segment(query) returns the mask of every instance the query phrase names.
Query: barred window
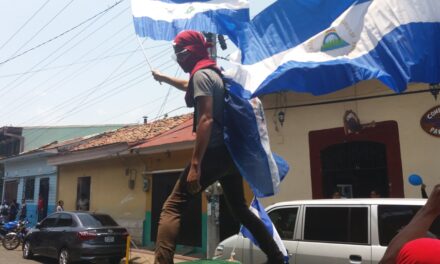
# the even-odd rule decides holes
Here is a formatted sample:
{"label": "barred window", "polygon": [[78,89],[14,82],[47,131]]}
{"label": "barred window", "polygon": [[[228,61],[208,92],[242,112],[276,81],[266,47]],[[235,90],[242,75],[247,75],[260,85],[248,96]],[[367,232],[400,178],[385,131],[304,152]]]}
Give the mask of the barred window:
{"label": "barred window", "polygon": [[25,178],[24,187],[24,198],[27,200],[34,200],[35,181],[35,178]]}

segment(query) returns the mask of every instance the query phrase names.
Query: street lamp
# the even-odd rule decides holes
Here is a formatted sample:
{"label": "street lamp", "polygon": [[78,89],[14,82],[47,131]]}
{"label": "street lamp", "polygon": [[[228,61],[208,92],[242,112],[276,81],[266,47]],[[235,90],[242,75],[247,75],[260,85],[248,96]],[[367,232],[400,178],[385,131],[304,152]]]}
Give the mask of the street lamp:
{"label": "street lamp", "polygon": [[430,85],[429,83],[429,88],[431,93],[435,99],[436,101],[438,96],[439,95],[440,89],[440,84],[438,83],[431,83]]}

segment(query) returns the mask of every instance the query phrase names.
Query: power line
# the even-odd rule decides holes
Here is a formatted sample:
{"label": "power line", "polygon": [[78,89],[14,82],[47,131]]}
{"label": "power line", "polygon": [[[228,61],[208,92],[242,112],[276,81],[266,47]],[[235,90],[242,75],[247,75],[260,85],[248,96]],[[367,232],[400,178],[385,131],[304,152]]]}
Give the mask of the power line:
{"label": "power line", "polygon": [[35,12],[31,16],[16,32],[7,40],[6,40],[0,48],[0,50],[4,48],[19,32],[36,16],[49,2],[51,0],[48,0]]}
{"label": "power line", "polygon": [[[100,15],[106,12],[123,2],[125,0],[121,0],[108,8],[89,18],[77,25],[67,30],[56,36],[25,51],[21,53],[16,55],[14,54],[13,56],[6,60],[0,62],[0,65],[4,64],[8,62],[26,54],[27,53],[47,44],[55,40],[72,31],[86,23]],[[40,32],[51,22],[66,8],[74,1],[72,0],[70,1],[66,7],[61,10],[54,18],[39,31],[37,33],[35,36]],[[19,50],[23,47],[28,43],[30,42],[30,40],[21,47],[20,46]],[[32,37],[31,41],[34,38]]]}
{"label": "power line", "polygon": [[105,122],[109,122],[109,121],[134,111],[148,105],[152,105],[150,104],[157,102],[161,99],[165,97],[166,96],[162,96],[157,98],[156,98],[150,101],[142,103],[141,105],[138,105],[124,112],[120,113],[105,120],[103,121]]}
{"label": "power line", "polygon": [[[82,96],[82,93],[68,99],[46,111],[43,113],[41,114],[48,115],[53,112],[58,110],[58,109],[62,108],[66,105],[67,105],[71,102],[77,99],[81,99],[83,95]],[[135,71],[137,69],[141,69],[143,64],[142,62],[121,73],[113,78],[109,79],[109,81],[113,81],[113,83],[118,79],[120,79],[122,77],[126,77],[134,67]],[[36,118],[33,117],[28,120],[32,120]],[[27,122],[26,120],[24,123]],[[120,77],[120,78],[116,78],[119,77]]]}
{"label": "power line", "polygon": [[[49,110],[44,112],[43,114],[50,114],[50,112],[54,112],[54,111],[59,109],[66,105],[70,102],[76,99],[83,99],[81,98],[85,96],[81,94],[78,95],[63,102],[54,107]],[[161,58],[161,53],[159,53],[152,57],[152,61],[154,61],[157,59]],[[119,75],[123,77],[124,77],[128,76],[125,74],[127,71],[120,73]],[[110,80],[114,81],[111,83],[113,83],[117,80],[113,79],[109,79],[110,82]],[[144,74],[143,74],[139,76],[141,77],[146,75]],[[110,91],[108,92],[110,92],[116,89],[115,88]],[[142,65],[142,63],[141,63],[137,65]],[[103,97],[98,98],[101,99],[103,99]],[[31,120],[35,118],[32,118],[28,120]],[[139,78],[140,77],[136,77],[135,79]],[[130,83],[133,79],[129,81]],[[118,87],[124,87],[122,86],[124,85],[120,86]],[[135,68],[136,66],[135,67],[131,67],[131,68]],[[140,69],[141,69],[141,67],[137,68]],[[96,87],[97,86],[93,87],[96,88]]]}
{"label": "power line", "polygon": [[[88,66],[91,62],[88,63],[88,64],[83,67],[78,69],[72,73],[66,76],[54,84],[44,89],[41,93],[45,93],[55,88],[59,88],[63,87],[63,85],[67,84],[70,80],[76,77],[82,73],[83,72],[88,70]],[[33,97],[31,97],[26,100],[18,106],[14,108],[19,108],[24,105],[27,105],[27,103],[35,101]],[[42,85],[49,82],[50,80],[59,76],[60,72],[57,72],[59,73],[53,75],[49,78],[39,84],[40,85]],[[126,42],[126,39],[123,39],[123,42],[120,42],[98,55],[99,56],[106,53],[112,49],[116,46],[120,45],[124,42]],[[9,112],[7,112],[3,114],[3,116],[8,113]],[[81,57],[81,58],[85,56],[86,54],[85,55]],[[23,98],[25,97],[21,97],[19,98]]]}
{"label": "power line", "polygon": [[[56,124],[69,116],[75,114],[80,110],[78,106],[69,110],[68,112],[54,118],[49,121],[50,123],[53,119],[55,123]],[[42,131],[41,131],[40,135],[34,138],[34,141],[40,138],[45,132],[44,130]],[[145,78],[133,84],[133,86],[143,81],[149,77],[143,77]],[[125,88],[125,83],[124,85],[120,85],[119,87]],[[83,108],[82,110],[84,110]]]}
{"label": "power line", "polygon": [[[89,27],[95,23],[99,18],[95,18],[96,20],[94,21],[71,38],[63,43],[63,44],[54,51],[52,52],[42,60],[40,61],[36,64],[31,67],[28,71],[34,69],[39,65],[53,56],[60,50],[77,37]],[[1,90],[8,88],[11,85],[17,81],[21,79],[22,76],[20,76],[11,82],[10,82],[5,86],[0,89]],[[64,53],[60,54],[54,59],[42,67],[44,67],[48,65],[56,60],[60,57],[66,54],[67,53]],[[31,76],[26,79],[17,85],[14,86],[16,87],[20,84],[25,82],[27,80],[33,76],[32,74]],[[15,87],[12,87],[4,92],[3,93],[0,97],[4,94],[10,90]],[[83,39],[74,44],[75,45],[76,45],[83,41],[84,39]],[[87,35],[85,39],[86,39],[91,35]],[[76,46],[70,45],[74,48]],[[105,26],[104,24],[102,27]],[[70,48],[69,51],[71,50]]]}
{"label": "power line", "polygon": [[[82,33],[88,28],[93,25],[96,21],[100,19],[102,17],[96,17],[94,21],[71,38],[63,43],[62,45],[42,60],[30,68],[30,70],[34,69],[35,68],[42,63],[54,55],[60,50],[63,48],[74,39]],[[72,47],[76,47],[77,45],[85,40],[91,36],[97,31],[108,25],[107,20],[106,23],[105,23],[80,40],[70,46]],[[6,94],[7,92],[28,80],[33,76],[36,74],[31,74],[33,75],[29,76],[19,83],[5,91],[4,91],[2,95]],[[62,56],[66,54],[66,52],[60,54],[56,57],[44,65],[43,67],[45,67],[49,65],[58,59]],[[4,87],[1,89],[5,89],[18,80],[23,76],[19,76],[13,81],[9,83]],[[111,18],[109,21],[111,21],[115,18],[122,14],[126,9],[120,12]],[[87,53],[80,58],[80,59],[84,57]],[[57,77],[57,74],[52,76]],[[73,49],[71,48],[70,47],[69,51]],[[19,97],[22,98],[24,97]]]}
{"label": "power line", "polygon": [[[39,30],[26,42],[16,50],[12,56],[8,59],[6,61],[0,62],[0,66],[1,66],[5,63],[22,55],[15,56],[17,53],[31,41],[42,31],[64,11],[69,6],[73,3],[74,0],[71,0],[71,1],[55,14],[55,16],[54,16]],[[27,52],[26,50],[25,53]]]}
{"label": "power line", "polygon": [[[102,97],[98,98],[101,99],[98,101],[102,101],[109,97],[110,97],[122,91],[122,88],[127,88],[126,86],[129,83],[145,75],[143,73],[142,75],[135,78],[123,84],[112,89],[113,93],[111,94],[108,93],[106,97]],[[78,109],[75,111],[68,114],[69,115],[63,114],[62,116],[58,116],[61,117],[55,122],[57,123],[62,120],[66,118],[71,115],[76,114],[76,113],[86,109],[84,106],[88,106],[84,105],[83,104],[83,109]],[[145,77],[139,81],[131,85],[129,88],[134,87],[132,86],[136,85],[145,80],[152,77],[152,75]],[[42,131],[42,133],[33,140],[36,140],[44,134],[44,131]],[[91,102],[86,103],[88,104],[93,103]],[[92,102],[94,103],[92,104],[96,104],[96,102]]]}
{"label": "power line", "polygon": [[54,121],[58,118],[59,119],[55,122],[58,122],[72,115],[87,109],[90,105],[96,105],[96,104],[105,100],[108,98],[113,96],[127,89],[127,85],[132,82],[141,78],[140,80],[135,83],[131,84],[128,88],[130,88],[152,77],[152,75],[146,76],[142,74],[120,85],[113,88],[109,91],[107,92],[106,96],[102,96],[96,99],[96,97],[94,102],[90,101],[82,106],[81,105],[82,109],[79,108],[73,112],[69,113],[68,115],[64,114],[59,115],[59,116],[48,121],[50,122]]}
{"label": "power line", "polygon": [[[0,78],[7,78],[22,75],[26,75],[32,73],[37,73],[47,71],[49,71],[62,68],[62,69],[77,65],[84,64],[97,61],[102,61],[116,57],[122,56],[134,52],[140,52],[140,50],[129,50],[131,51],[122,52],[100,57],[96,57],[92,59],[81,61],[71,63],[67,64],[50,67],[45,68],[41,68],[33,71],[29,71],[23,72],[0,75]],[[150,49],[152,48],[161,47],[169,44],[162,44],[154,47],[150,47]]]}
{"label": "power line", "polygon": [[[163,102],[158,111],[157,116],[161,115],[164,110],[166,104],[171,91],[173,89],[172,85],[169,85],[167,93],[165,98]],[[178,74],[180,69],[178,66],[175,74],[175,76],[176,78]]]}

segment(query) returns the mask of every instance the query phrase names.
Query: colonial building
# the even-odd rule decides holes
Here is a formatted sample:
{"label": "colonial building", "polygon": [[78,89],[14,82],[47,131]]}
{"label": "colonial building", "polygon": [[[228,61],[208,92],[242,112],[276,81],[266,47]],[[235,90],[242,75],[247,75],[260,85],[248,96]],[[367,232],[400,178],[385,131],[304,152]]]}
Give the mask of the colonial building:
{"label": "colonial building", "polygon": [[426,84],[412,84],[405,92],[398,94],[391,91],[378,81],[368,81],[325,96],[317,96],[295,93],[283,93],[265,96],[263,100],[268,121],[272,150],[286,158],[292,169],[282,184],[280,193],[264,201],[266,205],[277,201],[330,197],[335,190],[339,190],[345,197],[368,197],[372,190],[379,192],[382,197],[421,197],[420,187],[411,185],[408,181],[409,175],[416,174],[421,175],[429,193],[434,185],[440,183],[440,166],[436,159],[440,154],[440,138],[438,134],[440,114],[438,110],[440,103],[434,96],[438,91]]}
{"label": "colonial building", "polygon": [[[147,124],[125,127],[109,133],[104,133],[72,147],[65,147],[64,150],[59,149],[57,154],[48,158],[49,165],[58,167],[58,184],[57,197],[65,201],[65,210],[85,210],[110,214],[121,225],[127,228],[137,244],[152,248],[155,244],[159,218],[163,204],[173,188],[179,176],[189,161],[192,154],[195,136],[192,130],[193,120],[191,114],[177,117],[169,118]],[[213,225],[220,227],[220,240],[237,232],[239,227],[228,211],[226,204],[221,195],[216,197],[218,201],[211,201],[210,196],[202,193],[188,207],[188,211],[183,215],[181,232],[178,241],[178,251],[183,254],[192,253],[206,254],[208,249],[209,229]],[[209,216],[217,216],[213,224],[209,223]],[[249,199],[252,197],[248,188],[246,192]],[[211,247],[219,241],[210,243]]]}
{"label": "colonial building", "polygon": [[67,146],[79,141],[83,141],[87,139],[86,135],[94,134],[110,130],[121,127],[123,125],[99,125],[95,126],[76,126],[54,127],[34,127],[14,128],[8,127],[2,128],[3,134],[5,138],[2,142],[1,147],[3,157],[0,161],[3,170],[1,182],[4,192],[3,199],[9,202],[16,199],[20,204],[23,198],[27,204],[27,217],[31,224],[35,224],[38,220],[37,205],[40,194],[43,202],[43,210],[40,217],[43,217],[55,210],[57,199],[57,168],[47,164],[47,158],[57,153],[59,145],[58,141],[79,137],[74,140],[64,141],[63,145]]}

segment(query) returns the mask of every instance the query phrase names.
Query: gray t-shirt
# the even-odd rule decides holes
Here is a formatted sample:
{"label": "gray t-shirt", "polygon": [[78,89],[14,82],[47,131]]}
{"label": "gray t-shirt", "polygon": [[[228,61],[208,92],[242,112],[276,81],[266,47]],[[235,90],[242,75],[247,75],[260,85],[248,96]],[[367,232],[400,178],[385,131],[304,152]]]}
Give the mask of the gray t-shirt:
{"label": "gray t-shirt", "polygon": [[[223,122],[224,100],[224,92],[225,94],[224,84],[222,78],[212,69],[207,68],[199,70],[195,73],[192,79],[192,83],[194,90],[194,98],[197,103],[197,97],[202,96],[209,96],[213,97],[213,113],[212,113],[214,120],[211,133],[210,140],[208,146],[209,148],[219,146],[224,143],[223,134]],[[196,120],[199,120],[199,110],[196,102],[195,113]]]}

